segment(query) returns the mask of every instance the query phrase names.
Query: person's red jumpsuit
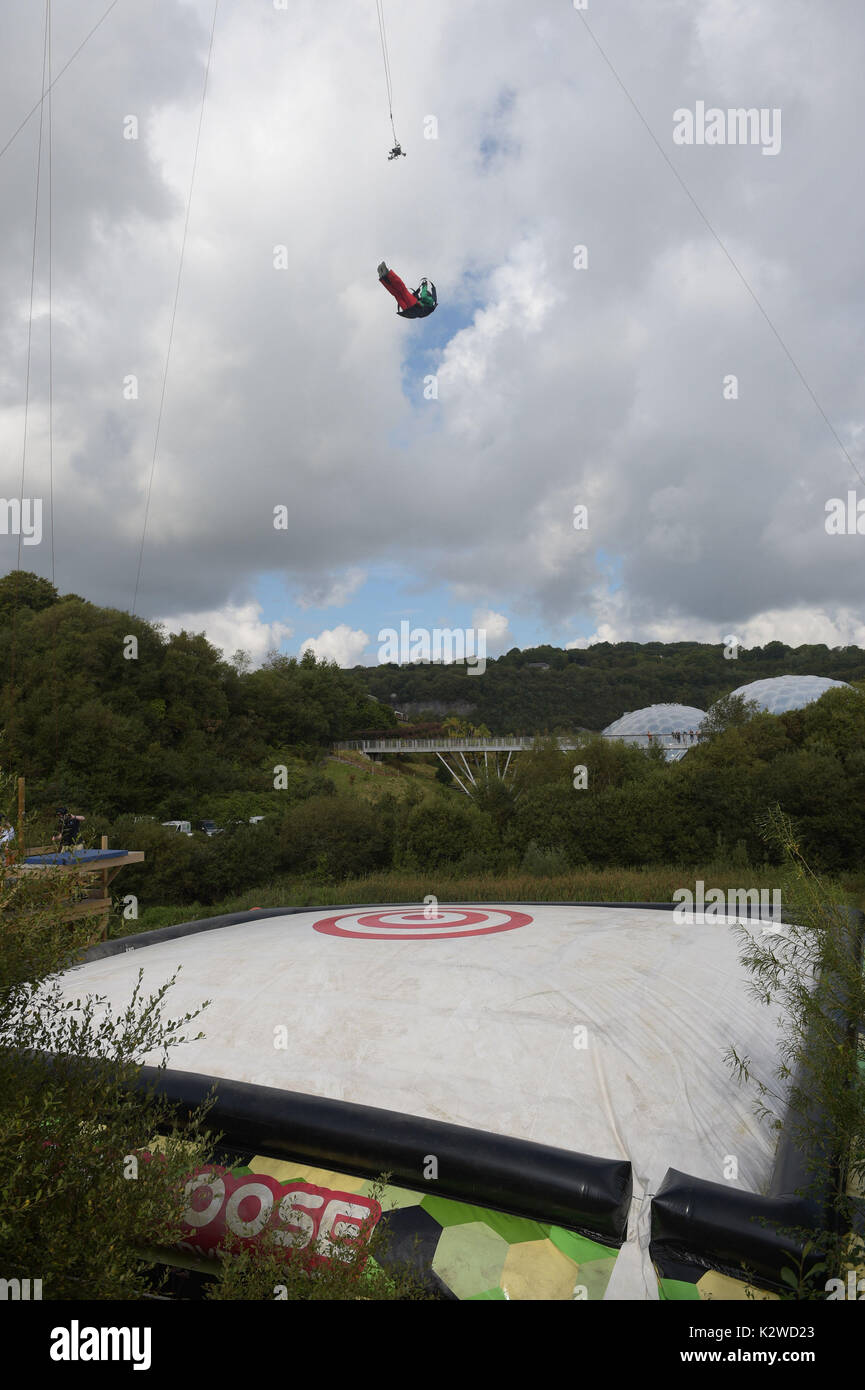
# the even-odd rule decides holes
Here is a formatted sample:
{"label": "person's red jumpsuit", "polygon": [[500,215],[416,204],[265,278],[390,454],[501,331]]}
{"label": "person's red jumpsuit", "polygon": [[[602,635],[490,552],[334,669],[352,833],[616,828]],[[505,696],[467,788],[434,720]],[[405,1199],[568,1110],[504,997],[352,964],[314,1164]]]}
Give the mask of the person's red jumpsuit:
{"label": "person's red jumpsuit", "polygon": [[400,308],[405,311],[420,303],[418,298],[408,289],[403,281],[393,270],[389,269],[385,275],[380,277],[380,281],[397,301]]}

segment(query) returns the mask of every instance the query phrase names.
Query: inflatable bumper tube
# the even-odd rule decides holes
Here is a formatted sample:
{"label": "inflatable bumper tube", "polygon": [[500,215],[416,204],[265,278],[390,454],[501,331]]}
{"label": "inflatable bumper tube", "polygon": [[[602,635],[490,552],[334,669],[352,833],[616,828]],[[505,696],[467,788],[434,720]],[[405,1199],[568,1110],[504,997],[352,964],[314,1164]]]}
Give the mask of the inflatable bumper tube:
{"label": "inflatable bumper tube", "polygon": [[[783,1288],[781,1269],[799,1265],[804,1240],[793,1232],[822,1228],[819,1204],[797,1196],[766,1197],[698,1179],[670,1168],[652,1202],[650,1256],[655,1264],[669,1274],[678,1265],[695,1265],[740,1279],[749,1276],[779,1289]],[[816,1253],[810,1263],[821,1258]]]}
{"label": "inflatable bumper tube", "polygon": [[628,1160],[604,1160],[522,1140],[371,1107],[192,1073],[144,1066],[137,1082],[169,1100],[182,1114],[196,1108],[214,1087],[218,1098],[205,1123],[224,1136],[220,1142],[228,1148],[314,1164],[371,1178],[388,1171],[394,1183],[423,1191],[426,1157],[434,1155],[439,1166],[435,1186],[439,1194],[563,1227],[620,1247],[625,1239],[632,1192],[632,1169]]}

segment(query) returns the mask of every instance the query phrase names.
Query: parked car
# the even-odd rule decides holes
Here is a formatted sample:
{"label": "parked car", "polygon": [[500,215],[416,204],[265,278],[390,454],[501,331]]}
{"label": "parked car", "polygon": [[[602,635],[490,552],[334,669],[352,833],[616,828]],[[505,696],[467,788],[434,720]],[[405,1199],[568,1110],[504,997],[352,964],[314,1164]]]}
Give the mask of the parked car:
{"label": "parked car", "polygon": [[257,815],[249,818],[249,824],[257,824],[265,819],[265,815]]}
{"label": "parked car", "polygon": [[178,833],[189,836],[193,835],[191,823],[187,820],[172,820],[170,821],[161,823],[163,827],[171,829]]}
{"label": "parked car", "polygon": [[222,833],[222,828],[216,825],[213,820],[208,819],[197,822],[196,828],[204,833],[209,837]]}

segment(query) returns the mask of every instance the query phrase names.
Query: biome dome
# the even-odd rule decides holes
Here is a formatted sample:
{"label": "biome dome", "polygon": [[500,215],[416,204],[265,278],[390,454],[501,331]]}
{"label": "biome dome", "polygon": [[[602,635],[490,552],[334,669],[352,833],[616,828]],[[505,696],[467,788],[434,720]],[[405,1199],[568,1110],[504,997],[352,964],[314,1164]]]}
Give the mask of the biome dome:
{"label": "biome dome", "polygon": [[647,733],[669,735],[677,731],[697,730],[705,715],[705,711],[681,704],[672,703],[652,705],[633,712],[627,712],[603,730],[604,736],[625,736],[646,737]]}
{"label": "biome dome", "polygon": [[848,683],[824,677],[808,675],[785,675],[779,677],[760,679],[741,686],[731,692],[731,696],[741,697],[746,701],[755,701],[763,711],[776,714],[799,709],[821,697],[827,690],[835,688],[853,689]]}

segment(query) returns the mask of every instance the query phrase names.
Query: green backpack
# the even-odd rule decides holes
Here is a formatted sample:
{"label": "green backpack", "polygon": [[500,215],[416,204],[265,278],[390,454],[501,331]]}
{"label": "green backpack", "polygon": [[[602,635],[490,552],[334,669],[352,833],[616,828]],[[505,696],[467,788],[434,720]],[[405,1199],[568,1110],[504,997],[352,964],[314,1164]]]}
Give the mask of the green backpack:
{"label": "green backpack", "polygon": [[423,281],[416,292],[417,298],[423,307],[429,309],[436,307],[437,303],[437,298],[434,287],[430,288],[427,282]]}

